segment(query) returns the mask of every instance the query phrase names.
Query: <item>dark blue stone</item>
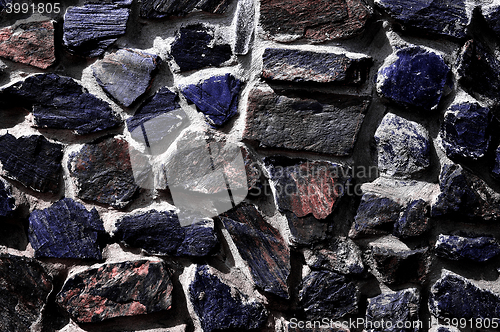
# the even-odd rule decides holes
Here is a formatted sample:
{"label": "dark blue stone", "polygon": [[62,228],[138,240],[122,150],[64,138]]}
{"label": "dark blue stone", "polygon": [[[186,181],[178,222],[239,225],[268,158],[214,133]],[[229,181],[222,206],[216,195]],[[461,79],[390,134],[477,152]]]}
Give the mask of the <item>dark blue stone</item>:
{"label": "dark blue stone", "polygon": [[500,146],[496,149],[495,154],[495,158],[494,165],[491,171],[492,176],[498,180],[500,180]]}
{"label": "dark blue stone", "polygon": [[273,293],[284,298],[289,298],[287,281],[290,274],[290,251],[279,232],[265,221],[258,211],[253,205],[241,204],[239,207],[222,215],[221,219],[236,245],[241,256],[248,264],[254,281],[257,286],[265,291]]}
{"label": "dark blue stone", "polygon": [[86,134],[104,130],[118,126],[121,122],[118,116],[114,114],[109,104],[91,94],[72,78],[51,73],[34,75],[1,90],[0,94],[5,101],[15,106],[22,105],[33,108],[34,126],[41,128],[68,129],[73,130],[77,134]]}
{"label": "dark blue stone", "polygon": [[141,248],[151,254],[179,256],[205,256],[211,254],[218,243],[218,240],[213,227],[205,226],[206,223],[201,222],[185,227],[181,227],[177,214],[171,211],[160,212],[152,210],[142,214],[126,216],[116,222],[115,239],[133,247]]}
{"label": "dark blue stone", "polygon": [[449,110],[445,113],[444,120],[441,129],[440,135],[442,139],[442,143],[449,158],[470,158],[476,160],[485,155],[488,149],[490,140],[490,130],[491,114],[489,108],[484,108],[476,103],[461,103],[463,104],[452,105]]}
{"label": "dark blue stone", "polygon": [[313,271],[305,276],[300,287],[299,296],[299,306],[304,309],[305,314],[308,319],[320,319],[327,317],[330,319],[337,319],[349,314],[358,312],[358,290],[356,284],[343,275],[328,271]]}
{"label": "dark blue stone", "polygon": [[189,85],[183,88],[182,92],[188,101],[195,104],[198,110],[205,114],[208,121],[212,126],[217,127],[222,126],[234,116],[238,111],[238,106],[239,94],[241,87],[241,82],[229,73],[222,76],[215,76],[210,78],[195,85]]}
{"label": "dark blue stone", "polygon": [[439,318],[463,318],[467,319],[486,318],[498,318],[500,314],[500,296],[491,292],[491,291],[479,288],[466,279],[460,276],[446,271],[443,277],[432,286],[429,299],[429,309],[431,314]]}
{"label": "dark blue stone", "polygon": [[398,237],[403,239],[416,236],[420,236],[428,230],[430,226],[429,221],[429,204],[422,199],[418,199],[411,202],[407,205],[398,221],[395,223],[394,228],[393,234]]}
{"label": "dark blue stone", "polygon": [[247,297],[238,290],[230,287],[224,283],[216,276],[210,273],[207,266],[198,266],[193,282],[189,286],[189,295],[195,311],[199,318],[204,332],[221,331],[251,330],[262,327],[267,320],[268,314],[266,310],[262,304],[258,302],[249,302]]}
{"label": "dark blue stone", "polygon": [[496,239],[492,237],[475,237],[475,238],[450,235],[439,235],[438,240],[435,246],[435,253],[439,256],[453,260],[469,260],[479,262],[485,262],[499,255],[500,253],[500,245]]}
{"label": "dark blue stone", "polygon": [[371,194],[364,194],[362,198],[355,217],[353,225],[349,234],[350,237],[357,237],[365,235],[381,234],[390,232],[393,228],[395,223],[399,220],[399,216],[402,208],[401,205],[389,198],[381,197]]}
{"label": "dark blue stone", "polygon": [[377,0],[375,3],[389,13],[390,16],[407,28],[411,29],[415,29],[433,34],[462,38],[466,38],[466,29],[469,21],[467,13],[465,0],[433,0],[429,1],[417,0]]}
{"label": "dark blue stone", "polygon": [[403,106],[429,111],[435,109],[439,103],[449,79],[450,69],[445,63],[442,57],[435,53],[431,52],[419,47],[409,47],[398,50],[396,53],[397,60],[391,64],[383,67],[378,71],[377,90],[383,97]]}
{"label": "dark blue stone", "polygon": [[14,197],[12,197],[11,189],[9,185],[1,179],[0,180],[0,216],[10,216],[15,207],[15,201]]}
{"label": "dark blue stone", "polygon": [[[409,288],[397,292],[379,295],[368,299],[368,304],[365,321],[365,330],[368,332],[376,332],[380,331],[389,332],[415,332],[419,331],[417,324],[419,319],[420,297],[418,290],[414,288]],[[411,327],[398,327],[403,322]],[[381,329],[380,322],[385,322],[385,328]]]}
{"label": "dark blue stone", "polygon": [[183,16],[189,13],[195,9],[199,9],[206,12],[217,14],[221,14],[225,12],[231,1],[232,0],[158,0],[143,0],[141,5],[140,16],[147,18],[165,18],[171,16]]}
{"label": "dark blue stone", "polygon": [[14,180],[18,181],[25,186],[39,192],[48,192],[57,193],[59,190],[61,167],[61,162],[63,155],[63,145],[50,142],[44,137],[40,135],[26,136],[16,138],[8,133],[0,137],[0,160],[2,164],[3,172],[4,176]]}
{"label": "dark blue stone", "polygon": [[211,45],[214,39],[213,34],[209,29],[200,24],[181,27],[174,41],[171,46],[171,54],[175,61],[179,67],[181,72],[193,70],[211,66],[219,66],[230,59],[232,54],[230,45],[226,44],[218,45],[220,44]]}
{"label": "dark blue stone", "polygon": [[101,248],[98,242],[99,238],[105,234],[105,232],[101,218],[94,207],[90,212],[81,204],[76,202],[70,198],[64,198],[51,206],[43,210],[36,210],[32,212],[29,218],[29,240],[35,252],[36,257],[72,258],[85,259],[102,259]]}

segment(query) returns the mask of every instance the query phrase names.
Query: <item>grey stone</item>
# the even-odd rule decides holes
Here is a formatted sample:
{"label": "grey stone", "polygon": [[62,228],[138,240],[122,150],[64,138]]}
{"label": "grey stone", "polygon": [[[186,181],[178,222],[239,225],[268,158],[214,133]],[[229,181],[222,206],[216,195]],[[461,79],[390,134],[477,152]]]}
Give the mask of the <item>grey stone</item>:
{"label": "grey stone", "polygon": [[362,255],[361,251],[355,243],[350,238],[336,238],[331,242],[330,242],[327,248],[316,250],[304,249],[304,255],[306,263],[310,268],[327,270],[343,274],[359,274],[364,272],[364,265],[362,259]]}
{"label": "grey stone", "polygon": [[235,29],[234,52],[234,54],[239,55],[246,55],[249,51],[251,39],[255,29],[255,1],[251,0],[239,0],[237,7],[234,21]]}

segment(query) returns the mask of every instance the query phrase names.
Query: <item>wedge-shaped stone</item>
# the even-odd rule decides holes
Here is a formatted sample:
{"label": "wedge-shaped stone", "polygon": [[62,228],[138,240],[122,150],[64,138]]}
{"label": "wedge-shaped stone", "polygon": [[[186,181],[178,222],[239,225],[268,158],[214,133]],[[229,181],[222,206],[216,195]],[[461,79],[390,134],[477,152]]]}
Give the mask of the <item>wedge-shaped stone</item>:
{"label": "wedge-shaped stone", "polygon": [[499,255],[500,253],[500,244],[494,237],[467,237],[452,235],[446,235],[440,234],[435,245],[435,253],[439,256],[453,260],[464,260],[480,262],[485,262]]}

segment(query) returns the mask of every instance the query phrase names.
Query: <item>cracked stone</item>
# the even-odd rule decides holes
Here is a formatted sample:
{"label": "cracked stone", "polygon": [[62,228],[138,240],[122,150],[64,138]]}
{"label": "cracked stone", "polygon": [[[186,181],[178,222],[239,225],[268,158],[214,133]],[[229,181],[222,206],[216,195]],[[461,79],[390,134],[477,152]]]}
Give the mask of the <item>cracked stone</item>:
{"label": "cracked stone", "polygon": [[14,210],[15,208],[15,199],[12,195],[12,192],[11,187],[7,182],[0,178],[0,217],[10,216]]}
{"label": "cracked stone", "polygon": [[215,14],[224,14],[232,0],[143,0],[141,6],[140,13],[141,17],[153,19],[164,18],[172,16],[184,16],[196,9],[202,10],[202,11]]}
{"label": "cracked stone", "polygon": [[428,203],[421,199],[417,199],[410,202],[403,211],[400,216],[399,220],[395,223],[394,228],[393,234],[398,237],[402,239],[406,239],[412,237],[419,236],[427,232],[430,228],[429,216],[430,208]]}
{"label": "cracked stone", "polygon": [[350,238],[336,238],[329,244],[328,248],[317,250],[304,249],[304,253],[306,264],[313,269],[327,270],[347,275],[352,274],[359,274],[364,272],[364,267],[361,250],[357,246]]}
{"label": "cracked stone", "polygon": [[446,235],[440,234],[435,245],[435,251],[438,256],[453,260],[466,260],[478,262],[485,262],[499,255],[500,253],[500,244],[494,237],[466,237],[451,235]]}

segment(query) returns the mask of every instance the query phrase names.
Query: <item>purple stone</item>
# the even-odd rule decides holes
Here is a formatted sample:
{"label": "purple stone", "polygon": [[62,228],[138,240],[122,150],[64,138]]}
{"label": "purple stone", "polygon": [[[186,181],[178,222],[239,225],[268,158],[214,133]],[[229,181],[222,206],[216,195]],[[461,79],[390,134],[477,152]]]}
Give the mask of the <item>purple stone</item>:
{"label": "purple stone", "polygon": [[500,253],[500,245],[496,239],[492,237],[466,237],[451,235],[446,235],[440,234],[435,245],[435,253],[439,256],[453,260],[466,260],[478,262],[485,262],[499,255]]}

